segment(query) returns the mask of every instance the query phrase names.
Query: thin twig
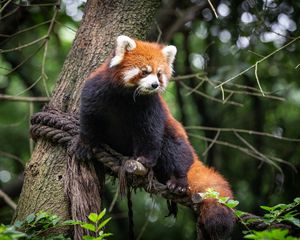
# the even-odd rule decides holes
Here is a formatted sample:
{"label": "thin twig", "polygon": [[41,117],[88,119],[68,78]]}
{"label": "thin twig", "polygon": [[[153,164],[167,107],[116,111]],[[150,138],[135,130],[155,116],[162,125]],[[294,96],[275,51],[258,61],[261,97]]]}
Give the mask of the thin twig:
{"label": "thin twig", "polygon": [[219,18],[217,13],[213,5],[210,0],[208,0],[208,2],[214,14],[217,19]]}
{"label": "thin twig", "polygon": [[0,189],[0,196],[7,204],[9,206],[14,210],[16,210],[16,206],[17,207],[13,200],[3,191]]}
{"label": "thin twig", "polygon": [[45,7],[49,7],[56,6],[60,4],[60,1],[52,3],[47,3],[31,4],[26,4],[28,3],[24,4],[19,4],[15,3],[15,5],[22,7],[30,7],[34,6]]}
{"label": "thin twig", "polygon": [[74,32],[75,34],[77,31],[77,30],[72,28],[72,27],[65,25],[67,24],[62,23],[56,19],[55,22],[56,23],[63,26],[64,27]]}
{"label": "thin twig", "polygon": [[[229,142],[219,140],[215,140],[215,145],[216,144],[232,148],[240,151],[254,158],[263,162],[266,162],[265,159],[258,155],[254,152],[251,149],[242,147],[231,143]],[[189,136],[200,139],[202,140],[211,142],[214,141],[214,139],[208,138],[200,135],[189,133],[188,134]],[[273,163],[275,162],[278,162],[283,163],[289,166],[292,164],[279,158],[274,158],[267,156],[272,159],[273,159],[272,165],[277,163]],[[279,165],[278,167],[280,168]]]}
{"label": "thin twig", "polygon": [[12,0],[8,0],[3,6],[0,10],[0,12],[1,14],[4,10]]}
{"label": "thin twig", "polygon": [[[233,94],[247,95],[254,96],[262,97],[275,100],[281,101],[285,101],[286,99],[282,97],[271,95],[273,93],[264,91],[264,95],[261,94],[261,90],[250,86],[243,85],[231,83],[228,83],[229,86],[232,86],[241,89],[245,89],[250,90],[252,91],[242,91],[227,89],[222,86],[220,86],[221,93],[222,95],[222,99],[223,103],[227,103]],[[175,81],[179,81],[188,79],[192,78],[196,78],[200,80],[201,80],[199,85],[202,86],[202,81],[204,81],[211,85],[211,86],[215,88],[217,84],[221,83],[220,81],[212,80],[208,79],[205,74],[200,72],[200,73],[191,74],[187,75],[177,76],[172,79]],[[194,92],[194,90],[199,88],[198,84],[197,87],[190,92]],[[229,97],[228,95],[225,99],[225,93],[229,93]],[[189,95],[189,93],[186,94]]]}
{"label": "thin twig", "polygon": [[260,84],[260,83],[258,75],[258,62],[256,62],[255,65],[255,76],[257,83],[262,95],[265,96],[264,92]]}
{"label": "thin twig", "polygon": [[[262,97],[262,94],[253,92],[245,91],[240,91],[224,89],[224,92],[228,92],[233,94],[246,95],[261,97]],[[282,97],[271,95],[267,95],[265,91],[263,97],[274,100],[283,101],[287,100],[286,99]],[[221,88],[223,87],[222,85]]]}
{"label": "thin twig", "polygon": [[36,50],[31,53],[33,54],[31,54],[27,57],[25,59],[12,69],[10,70],[8,71],[10,72],[5,73],[5,75],[9,75],[10,74],[20,67],[24,64],[35,55],[38,53],[43,46],[44,45],[40,45]]}
{"label": "thin twig", "polygon": [[190,74],[184,75],[180,75],[172,78],[173,81],[177,81],[184,80],[200,76],[201,78],[201,76],[205,76],[206,74],[201,72],[199,73]]}
{"label": "thin twig", "polygon": [[234,128],[221,128],[202,126],[188,126],[184,127],[188,130],[190,129],[194,129],[212,131],[230,132],[234,132],[245,133],[251,135],[257,135],[269,137],[280,140],[288,141],[293,142],[300,142],[300,139],[295,138],[283,137],[282,136],[278,137],[271,133],[255,131],[251,130]]}
{"label": "thin twig", "polygon": [[246,50],[249,52],[259,57],[263,58],[264,56],[255,52],[251,50]]}
{"label": "thin twig", "polygon": [[156,42],[159,43],[161,39],[162,33],[161,29],[160,28],[158,23],[157,22],[156,20],[155,23],[158,33],[158,36]]}
{"label": "thin twig", "polygon": [[[284,98],[272,95],[270,94],[272,93],[263,91],[260,85],[258,78],[257,72],[256,71],[257,80],[259,87],[259,89],[253,88],[246,86],[242,85],[232,84],[234,86],[240,88],[243,86],[243,88],[250,88],[248,89],[256,92],[246,91],[239,91],[235,90],[227,89],[222,86],[220,86],[220,89],[222,93],[222,97],[223,101],[225,101],[225,99],[223,97],[225,97],[225,92],[227,92],[237,94],[249,95],[261,97],[263,96],[263,97],[267,98],[281,101],[285,101],[285,99]],[[213,81],[209,79],[206,77],[202,78],[199,79],[202,79],[208,82],[211,86],[215,87],[217,85],[214,83],[216,82],[220,82],[218,81]],[[264,93],[262,96],[262,92]]]}
{"label": "thin twig", "polygon": [[0,53],[3,53],[15,51],[25,48],[26,48],[35,44],[46,39],[47,37],[47,35],[44,36],[33,41],[28,43],[15,48],[7,49],[0,49]]}
{"label": "thin twig", "polygon": [[18,96],[26,92],[31,89],[41,80],[41,76],[39,76],[35,82],[34,82],[28,87],[17,94],[14,96]]}
{"label": "thin twig", "polygon": [[[41,75],[43,83],[47,97],[50,97],[50,94],[47,86],[46,81],[48,78],[48,77],[45,71],[45,65],[48,49],[48,45],[51,33],[53,30],[55,22],[59,10],[60,9],[56,7],[56,8],[52,17],[49,28],[48,28],[46,41],[44,46],[44,50],[42,62],[41,71]],[[60,4],[60,2],[57,3]]]}
{"label": "thin twig", "polygon": [[[189,90],[194,92],[195,93],[208,99],[216,102],[224,104],[224,101],[220,99],[216,98],[215,98],[195,89],[190,87],[184,83],[182,82],[180,82],[180,86],[181,85],[185,88]],[[227,104],[234,105],[234,106],[243,107],[243,104],[236,102],[232,101],[228,101]]]}
{"label": "thin twig", "polygon": [[47,85],[46,81],[48,78],[48,77],[45,71],[45,65],[46,59],[48,48],[48,43],[49,41],[47,40],[44,47],[44,51],[43,56],[41,68],[41,76],[44,87],[47,97],[50,97],[50,95]]}
{"label": "thin twig", "polygon": [[17,157],[17,156],[7,152],[0,151],[0,156],[6,157],[11,159],[15,160],[23,166],[24,166],[24,163],[21,158]]}
{"label": "thin twig", "polygon": [[6,14],[1,17],[0,20],[1,21],[6,18],[14,14],[19,8],[19,6],[17,6],[17,7],[13,9],[13,10]]}
{"label": "thin twig", "polygon": [[187,93],[186,92],[186,96],[188,96],[195,92],[197,89],[201,87],[204,82],[204,80],[202,80],[198,83],[200,84],[196,84],[198,85],[192,89],[192,90]]}
{"label": "thin twig", "polygon": [[206,156],[209,151],[213,146],[219,137],[220,133],[220,131],[217,131],[217,132],[213,140],[209,145],[204,151],[202,155],[205,156]]}
{"label": "thin twig", "polygon": [[118,198],[120,192],[120,188],[118,187],[117,186],[116,191],[114,197],[109,207],[108,213],[109,211],[110,213],[113,209],[115,205]]}
{"label": "thin twig", "polygon": [[47,97],[30,97],[18,96],[14,96],[10,95],[0,94],[0,100],[14,101],[27,102],[48,102],[50,99]]}
{"label": "thin twig", "polygon": [[236,132],[234,132],[234,133],[238,139],[242,142],[250,149],[256,154],[265,160],[265,162],[266,162],[272,165],[276,168],[278,169],[282,176],[283,174],[282,169],[273,161],[265,155],[264,154],[260,152],[245,139],[242,137]]}
{"label": "thin twig", "polygon": [[300,36],[298,36],[286,44],[272,52],[266,56],[259,60],[254,64],[249,67],[238,74],[226,80],[220,84],[215,87],[218,88],[223,85],[233,80],[238,77],[243,75],[243,74],[256,67],[256,65],[264,61],[280,51],[284,49],[293,43],[300,39]]}
{"label": "thin twig", "polygon": [[22,29],[12,34],[8,35],[0,34],[0,36],[8,38],[12,38],[20,34],[34,29],[46,24],[50,22],[52,20],[48,20],[46,21],[45,21],[41,23],[35,25],[24,29]]}

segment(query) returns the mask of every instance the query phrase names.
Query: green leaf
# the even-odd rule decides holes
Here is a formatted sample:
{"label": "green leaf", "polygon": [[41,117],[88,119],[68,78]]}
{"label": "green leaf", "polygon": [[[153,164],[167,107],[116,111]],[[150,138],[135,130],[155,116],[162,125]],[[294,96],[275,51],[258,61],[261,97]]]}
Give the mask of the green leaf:
{"label": "green leaf", "polygon": [[49,216],[49,214],[45,212],[39,212],[36,217],[36,221],[35,219],[36,222],[44,218],[50,217]]}
{"label": "green leaf", "polygon": [[17,220],[16,220],[14,224],[14,225],[16,228],[20,228],[23,224],[23,221]]}
{"label": "green leaf", "polygon": [[238,201],[230,199],[231,200],[228,200],[225,204],[227,207],[232,208],[236,207],[239,203]]}
{"label": "green leaf", "polygon": [[243,237],[247,239],[268,240],[296,240],[298,239],[291,236],[288,236],[288,230],[278,229],[271,229],[273,230],[258,231],[254,231]]}
{"label": "green leaf", "polygon": [[60,218],[58,217],[52,220],[52,224],[55,226],[56,225],[60,222]]}
{"label": "green leaf", "polygon": [[114,235],[111,233],[105,233],[100,235],[102,236],[100,237],[106,237]]}
{"label": "green leaf", "polygon": [[95,232],[96,230],[95,226],[93,224],[85,223],[80,225],[81,227],[91,231]]}
{"label": "green leaf", "polygon": [[97,221],[101,220],[106,213],[106,209],[103,209],[97,217]]}
{"label": "green leaf", "polygon": [[284,220],[289,222],[293,224],[299,228],[300,228],[300,220],[296,218],[292,217],[288,218],[284,218]]}
{"label": "green leaf", "polygon": [[83,240],[95,240],[96,238],[88,235],[84,235],[86,236],[83,236]]}
{"label": "green leaf", "polygon": [[75,220],[67,220],[63,222],[63,225],[81,225],[86,223],[81,221]]}
{"label": "green leaf", "polygon": [[236,216],[239,217],[243,216],[243,215],[247,213],[244,212],[239,210],[236,210],[234,211]]}
{"label": "green leaf", "polygon": [[228,201],[229,197],[219,197],[218,201],[223,204],[224,204]]}
{"label": "green leaf", "polygon": [[268,211],[272,211],[274,209],[272,207],[266,206],[260,206],[261,209]]}
{"label": "green leaf", "polygon": [[97,220],[98,214],[94,213],[90,213],[88,217],[89,219],[90,220],[95,223],[99,220]]}
{"label": "green leaf", "polygon": [[21,232],[19,232],[11,234],[12,239],[15,239],[13,240],[20,238],[26,237],[27,235],[26,234]]}
{"label": "green leaf", "polygon": [[26,217],[26,222],[30,224],[31,223],[33,222],[35,218],[35,214],[33,213],[29,215]]}
{"label": "green leaf", "polygon": [[258,238],[254,235],[256,234],[247,234],[249,235],[245,235],[244,238],[249,239],[256,239]]}
{"label": "green leaf", "polygon": [[98,227],[97,229],[98,231],[104,227],[111,219],[111,217],[109,217],[109,218],[105,220],[102,222],[101,223]]}
{"label": "green leaf", "polygon": [[300,204],[300,197],[296,198],[295,197],[294,202],[296,202],[298,204]]}
{"label": "green leaf", "polygon": [[280,209],[280,210],[284,210],[290,207],[290,205],[288,204],[278,204],[272,207],[274,211],[275,210]]}

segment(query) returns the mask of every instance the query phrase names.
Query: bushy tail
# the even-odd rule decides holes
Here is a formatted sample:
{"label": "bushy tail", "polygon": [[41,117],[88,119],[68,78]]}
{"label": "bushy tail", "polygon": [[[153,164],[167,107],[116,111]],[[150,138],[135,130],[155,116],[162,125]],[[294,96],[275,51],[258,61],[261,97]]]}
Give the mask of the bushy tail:
{"label": "bushy tail", "polygon": [[[216,199],[206,199],[201,202],[200,209],[200,215],[198,219],[198,224],[203,236],[203,239],[210,240],[217,240],[226,238],[231,232],[234,225],[235,220],[234,216],[233,211],[222,204],[218,203]],[[205,166],[199,161],[195,161],[191,167],[188,173],[188,184],[190,188],[192,194],[197,193],[202,193],[211,188],[217,192],[219,192],[220,196],[232,198],[232,192],[228,183],[221,175],[214,170]]]}

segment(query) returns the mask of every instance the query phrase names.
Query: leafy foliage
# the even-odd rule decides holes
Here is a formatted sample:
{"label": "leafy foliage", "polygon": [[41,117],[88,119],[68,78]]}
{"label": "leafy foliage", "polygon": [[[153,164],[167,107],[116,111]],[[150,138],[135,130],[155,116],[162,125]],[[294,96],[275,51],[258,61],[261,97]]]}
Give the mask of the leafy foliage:
{"label": "leafy foliage", "polygon": [[[91,231],[96,233],[98,237],[88,236],[84,236],[84,240],[101,240],[113,234],[109,233],[104,233],[103,229],[112,218],[108,218],[103,221],[101,221],[107,211],[104,209],[100,214],[92,213],[88,217],[92,224],[73,220],[62,221],[57,215],[53,215],[46,212],[38,212],[37,214],[31,213],[33,214],[28,215],[24,221],[17,221],[12,225],[8,225],[0,224],[0,240],[24,240],[28,239],[35,240],[71,240],[70,238],[65,236],[61,234],[52,234],[47,231],[60,227],[71,225],[79,225],[83,228]],[[46,236],[46,231],[48,232]]]}
{"label": "leafy foliage", "polygon": [[96,237],[90,236],[89,235],[83,236],[83,239],[86,240],[101,240],[107,237],[112,235],[112,233],[104,233],[103,229],[111,219],[111,217],[108,218],[102,221],[101,221],[103,217],[104,217],[106,213],[106,209],[105,209],[98,214],[94,213],[91,213],[88,217],[91,223],[82,222],[78,221],[69,221],[69,223],[75,224],[79,224],[81,227],[90,231],[96,233]]}
{"label": "leafy foliage", "polygon": [[271,229],[273,230],[268,230],[257,232],[259,231],[252,231],[251,233],[244,236],[246,239],[265,240],[298,240],[299,238],[288,236],[288,230],[278,229]]}

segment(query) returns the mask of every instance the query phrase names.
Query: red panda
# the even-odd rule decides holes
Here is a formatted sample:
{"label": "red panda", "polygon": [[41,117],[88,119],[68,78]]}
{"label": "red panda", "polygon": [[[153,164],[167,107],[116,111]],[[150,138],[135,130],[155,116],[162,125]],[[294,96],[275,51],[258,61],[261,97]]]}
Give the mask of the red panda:
{"label": "red panda", "polygon": [[[152,168],[155,176],[159,181],[166,184],[170,190],[178,192],[191,194],[201,192],[205,192],[208,188],[212,188],[223,196],[232,198],[232,193],[228,182],[218,173],[212,169],[205,166],[198,158],[188,139],[187,135],[183,127],[171,114],[167,105],[161,96],[172,74],[172,66],[177,50],[175,46],[166,46],[159,44],[135,40],[125,36],[119,36],[114,51],[99,68],[94,71],[85,83],[81,95],[80,120],[80,138],[81,146],[77,151],[77,157],[85,156],[89,149],[96,147],[101,143],[105,143],[124,155],[132,156],[147,167]],[[213,199],[204,199],[200,205],[200,211],[199,226],[202,230],[205,239],[222,239],[231,232],[234,222],[233,212]]]}

